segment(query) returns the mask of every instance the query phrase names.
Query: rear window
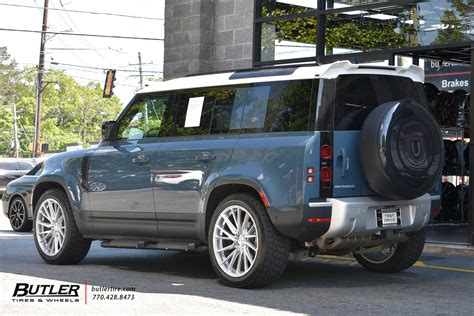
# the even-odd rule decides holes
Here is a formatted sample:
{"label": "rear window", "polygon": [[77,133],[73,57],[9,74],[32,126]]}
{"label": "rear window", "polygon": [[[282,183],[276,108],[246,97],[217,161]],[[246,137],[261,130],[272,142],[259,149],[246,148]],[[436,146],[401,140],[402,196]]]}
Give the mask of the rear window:
{"label": "rear window", "polygon": [[334,126],[334,130],[360,130],[366,118],[375,107],[384,103],[406,99],[410,99],[426,107],[426,103],[422,83],[414,82],[408,78],[383,75],[342,75],[336,80],[335,97]]}

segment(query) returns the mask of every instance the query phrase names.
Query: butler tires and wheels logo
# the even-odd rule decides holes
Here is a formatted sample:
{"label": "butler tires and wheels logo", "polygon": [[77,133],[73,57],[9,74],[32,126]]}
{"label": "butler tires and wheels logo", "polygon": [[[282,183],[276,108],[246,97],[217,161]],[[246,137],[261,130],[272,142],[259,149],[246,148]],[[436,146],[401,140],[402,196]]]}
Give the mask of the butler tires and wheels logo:
{"label": "butler tires and wheels logo", "polygon": [[33,303],[77,303],[81,301],[79,295],[81,287],[80,285],[72,284],[39,284],[17,283],[16,284],[12,297],[12,302]]}

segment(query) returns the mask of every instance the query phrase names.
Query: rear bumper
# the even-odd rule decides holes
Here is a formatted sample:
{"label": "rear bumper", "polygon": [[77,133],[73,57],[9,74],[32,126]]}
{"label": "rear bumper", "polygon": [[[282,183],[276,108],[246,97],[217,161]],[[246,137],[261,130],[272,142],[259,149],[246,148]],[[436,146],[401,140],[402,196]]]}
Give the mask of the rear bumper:
{"label": "rear bumper", "polygon": [[[361,197],[339,198],[328,199],[326,202],[310,202],[308,207],[325,209],[331,207],[331,219],[329,229],[320,238],[356,237],[363,236],[369,236],[384,230],[395,230],[402,233],[416,231],[422,229],[428,222],[430,218],[431,206],[432,200],[436,200],[440,198],[426,194],[418,198],[411,200],[388,201],[378,197]],[[384,226],[377,222],[377,213],[382,209],[399,209],[399,224],[391,225]]]}

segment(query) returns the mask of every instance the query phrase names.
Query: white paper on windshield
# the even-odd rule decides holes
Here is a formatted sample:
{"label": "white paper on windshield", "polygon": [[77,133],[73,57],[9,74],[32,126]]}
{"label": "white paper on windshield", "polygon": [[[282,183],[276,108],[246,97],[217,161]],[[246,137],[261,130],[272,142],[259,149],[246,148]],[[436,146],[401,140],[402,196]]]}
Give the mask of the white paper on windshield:
{"label": "white paper on windshield", "polygon": [[199,127],[201,118],[203,105],[205,97],[197,97],[193,98],[190,98],[188,104],[185,122],[185,126],[183,127]]}

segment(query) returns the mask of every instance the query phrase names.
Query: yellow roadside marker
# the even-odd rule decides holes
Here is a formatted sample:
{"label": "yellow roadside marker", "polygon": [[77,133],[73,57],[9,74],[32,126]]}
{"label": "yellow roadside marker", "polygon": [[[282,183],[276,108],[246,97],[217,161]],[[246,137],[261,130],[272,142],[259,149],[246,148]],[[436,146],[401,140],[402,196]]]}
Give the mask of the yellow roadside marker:
{"label": "yellow roadside marker", "polygon": [[441,266],[428,265],[421,261],[417,261],[414,266],[418,267],[434,269],[450,271],[462,272],[467,273],[474,273],[474,270],[472,269],[467,269],[451,267]]}
{"label": "yellow roadside marker", "polygon": [[[345,265],[356,265],[358,264],[356,260],[351,258],[326,255],[316,256],[315,260],[322,263],[329,263]],[[429,265],[422,261],[418,261],[413,265],[416,267],[432,269],[460,272],[469,273],[474,273],[474,269],[467,269],[452,267]]]}

